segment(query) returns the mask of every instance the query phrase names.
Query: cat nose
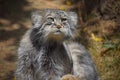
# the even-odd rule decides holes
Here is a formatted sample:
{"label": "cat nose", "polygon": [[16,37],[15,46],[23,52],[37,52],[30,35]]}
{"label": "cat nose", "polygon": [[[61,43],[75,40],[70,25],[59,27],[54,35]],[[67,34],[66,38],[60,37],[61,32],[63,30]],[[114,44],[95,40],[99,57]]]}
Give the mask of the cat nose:
{"label": "cat nose", "polygon": [[59,29],[63,27],[60,25],[55,26]]}

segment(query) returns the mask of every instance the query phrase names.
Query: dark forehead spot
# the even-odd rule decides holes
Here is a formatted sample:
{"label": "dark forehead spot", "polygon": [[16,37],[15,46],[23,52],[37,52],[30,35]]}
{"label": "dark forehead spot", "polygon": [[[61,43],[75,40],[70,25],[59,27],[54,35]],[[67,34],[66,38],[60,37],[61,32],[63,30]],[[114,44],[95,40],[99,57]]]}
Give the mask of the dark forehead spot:
{"label": "dark forehead spot", "polygon": [[46,10],[45,10],[47,14],[47,15],[54,16],[58,16],[62,17],[67,16],[67,13],[65,11],[53,9],[48,9]]}
{"label": "dark forehead spot", "polygon": [[55,13],[51,12],[46,15],[48,16],[55,17],[57,15]]}
{"label": "dark forehead spot", "polygon": [[68,15],[66,13],[62,11],[58,11],[56,14],[61,15],[59,16],[63,17]]}

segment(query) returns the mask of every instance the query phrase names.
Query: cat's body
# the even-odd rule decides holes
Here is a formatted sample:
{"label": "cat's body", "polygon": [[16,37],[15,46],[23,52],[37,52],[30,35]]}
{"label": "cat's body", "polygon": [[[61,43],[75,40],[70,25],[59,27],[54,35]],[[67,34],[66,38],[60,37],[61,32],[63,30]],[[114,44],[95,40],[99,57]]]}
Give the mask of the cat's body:
{"label": "cat's body", "polygon": [[18,50],[18,65],[16,73],[16,76],[17,80],[60,80],[63,76],[67,74],[71,74],[76,77],[80,80],[98,80],[98,75],[93,62],[89,54],[85,48],[80,44],[74,41],[73,41],[69,39],[74,39],[74,38],[73,34],[76,29],[77,23],[77,16],[75,13],[71,12],[67,12],[59,10],[48,9],[46,10],[40,11],[36,11],[32,14],[33,26],[30,30],[27,31],[22,40],[20,46]]}

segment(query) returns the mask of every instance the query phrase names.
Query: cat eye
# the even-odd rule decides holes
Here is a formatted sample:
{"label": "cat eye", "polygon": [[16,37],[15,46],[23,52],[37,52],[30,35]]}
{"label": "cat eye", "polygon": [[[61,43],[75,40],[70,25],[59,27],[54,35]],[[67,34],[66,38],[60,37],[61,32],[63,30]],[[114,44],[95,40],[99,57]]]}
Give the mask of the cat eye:
{"label": "cat eye", "polygon": [[61,18],[61,22],[63,22],[67,21],[67,18]]}
{"label": "cat eye", "polygon": [[54,21],[54,18],[50,17],[48,17],[47,20],[52,21]]}
{"label": "cat eye", "polygon": [[47,25],[52,25],[54,22],[54,18],[52,17],[48,17],[47,20]]}

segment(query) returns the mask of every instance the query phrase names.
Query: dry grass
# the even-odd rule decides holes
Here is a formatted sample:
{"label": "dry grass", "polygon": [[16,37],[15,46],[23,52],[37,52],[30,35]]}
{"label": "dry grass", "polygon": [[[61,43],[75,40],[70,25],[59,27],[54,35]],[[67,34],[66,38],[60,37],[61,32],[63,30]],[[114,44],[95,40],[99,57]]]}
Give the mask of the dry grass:
{"label": "dry grass", "polygon": [[[86,43],[88,44],[86,44],[91,53],[93,60],[94,60],[98,70],[99,70],[99,73],[102,79],[103,80],[120,80],[120,72],[119,74],[120,70],[120,43],[119,36],[120,38],[119,29],[120,29],[118,23],[115,22],[111,20],[107,20],[98,19],[91,21],[87,23],[83,29],[82,34],[84,35],[88,35],[85,37],[88,42]],[[91,34],[94,34],[95,36],[95,38],[100,39],[102,38],[104,40],[98,41],[97,41],[93,38],[92,38]],[[89,47],[88,45],[89,44]]]}

